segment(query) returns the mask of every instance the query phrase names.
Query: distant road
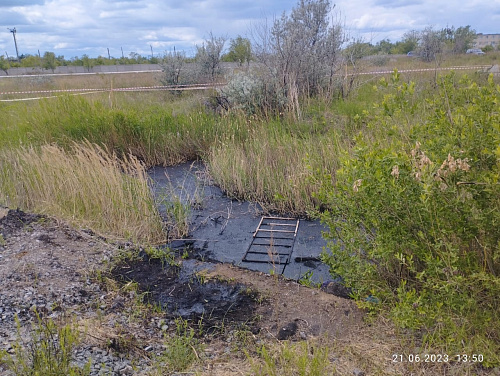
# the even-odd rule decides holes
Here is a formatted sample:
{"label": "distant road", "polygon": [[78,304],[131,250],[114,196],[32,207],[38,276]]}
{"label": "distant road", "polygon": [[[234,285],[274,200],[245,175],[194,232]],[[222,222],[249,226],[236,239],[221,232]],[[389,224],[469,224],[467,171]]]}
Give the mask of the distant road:
{"label": "distant road", "polygon": [[146,70],[140,71],[133,71],[111,72],[93,72],[71,73],[52,73],[36,74],[28,73],[30,74],[6,75],[0,75],[0,79],[3,78],[9,78],[30,77],[44,77],[51,76],[49,77],[60,76],[77,76],[92,75],[119,74],[142,73],[147,73],[162,72],[162,70]]}
{"label": "distant road", "polygon": [[[158,64],[130,64],[128,65],[97,65],[89,69],[82,66],[59,66],[55,68],[54,72],[41,68],[12,68],[8,69],[8,75],[3,71],[0,70],[0,78],[15,77],[38,77],[49,76],[80,75],[115,74],[138,73],[162,73],[162,66]],[[231,71],[238,67],[238,63],[222,63],[223,68]]]}
{"label": "distant road", "polygon": [[73,75],[84,75],[107,74],[134,73],[161,72],[162,70],[161,66],[157,64],[132,64],[128,65],[99,65],[91,68],[90,70],[82,66],[62,66],[56,67],[53,73],[48,70],[40,68],[12,68],[8,69],[9,74],[7,75],[4,71],[0,71],[0,78],[27,76],[33,77],[48,76]]}

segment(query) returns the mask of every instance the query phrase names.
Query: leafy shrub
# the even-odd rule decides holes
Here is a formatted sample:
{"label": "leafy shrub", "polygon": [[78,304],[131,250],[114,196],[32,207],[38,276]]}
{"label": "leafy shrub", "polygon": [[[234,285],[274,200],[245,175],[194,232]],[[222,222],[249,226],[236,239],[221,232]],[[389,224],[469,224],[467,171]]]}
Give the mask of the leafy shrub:
{"label": "leafy shrub", "polygon": [[[384,139],[369,140],[360,134],[354,151],[341,157],[341,168],[337,171],[335,186],[325,185],[318,196],[333,209],[323,214],[323,219],[330,227],[329,253],[323,256],[334,274],[341,275],[356,292],[361,305],[371,307],[389,307],[393,318],[403,327],[424,330],[424,342],[431,346],[443,347],[448,351],[466,351],[484,354],[485,365],[500,364],[500,324],[498,320],[500,309],[500,209],[500,88],[491,77],[483,87],[465,77],[458,82],[453,74],[441,79],[437,92],[426,103],[426,119],[422,124],[412,125],[406,138],[387,131]],[[392,93],[384,97],[379,113],[372,118],[369,128],[385,127],[391,122],[397,122],[413,111],[413,85],[401,84],[396,74]],[[378,299],[364,299],[371,295]]]}

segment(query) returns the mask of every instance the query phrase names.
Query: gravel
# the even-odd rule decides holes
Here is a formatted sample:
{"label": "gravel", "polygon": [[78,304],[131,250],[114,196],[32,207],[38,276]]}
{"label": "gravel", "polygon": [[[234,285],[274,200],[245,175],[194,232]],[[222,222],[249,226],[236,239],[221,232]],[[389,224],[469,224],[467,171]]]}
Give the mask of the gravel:
{"label": "gravel", "polygon": [[[124,298],[119,297],[108,300],[108,294],[92,277],[92,271],[102,269],[118,251],[119,246],[107,242],[88,231],[78,231],[56,221],[42,216],[27,214],[19,210],[9,210],[6,216],[0,217],[0,232],[2,241],[0,243],[0,347],[13,355],[15,343],[21,343],[26,347],[32,339],[33,328],[38,322],[37,314],[42,319],[62,320],[68,318],[81,322],[96,322],[100,316],[107,314],[118,316],[109,322],[115,325],[126,325],[126,318],[113,313],[123,310],[126,303]],[[92,336],[83,336],[80,345],[73,350],[72,364],[82,367],[91,361],[91,375],[142,375],[148,370],[150,360],[146,357],[135,359],[132,353],[124,355],[110,349],[105,341],[96,341]],[[153,333],[130,333],[133,338],[145,337]],[[4,367],[0,365],[0,375],[13,374]],[[132,293],[129,300],[134,298]],[[150,345],[150,352],[154,348]]]}

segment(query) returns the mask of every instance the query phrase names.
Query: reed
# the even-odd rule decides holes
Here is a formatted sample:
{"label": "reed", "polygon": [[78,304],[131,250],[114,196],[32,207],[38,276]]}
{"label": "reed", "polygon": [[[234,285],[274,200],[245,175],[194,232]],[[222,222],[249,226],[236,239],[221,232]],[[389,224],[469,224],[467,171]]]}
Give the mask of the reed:
{"label": "reed", "polygon": [[31,147],[22,147],[15,149],[4,149],[0,151],[0,203],[10,207],[16,207],[62,218],[76,225],[90,228],[107,236],[150,243],[157,243],[165,240],[161,219],[156,208],[148,182],[144,166],[136,157],[128,155],[119,159],[116,155],[103,148],[88,142],[80,144],[74,143],[68,151],[56,145],[45,145],[39,148]]}

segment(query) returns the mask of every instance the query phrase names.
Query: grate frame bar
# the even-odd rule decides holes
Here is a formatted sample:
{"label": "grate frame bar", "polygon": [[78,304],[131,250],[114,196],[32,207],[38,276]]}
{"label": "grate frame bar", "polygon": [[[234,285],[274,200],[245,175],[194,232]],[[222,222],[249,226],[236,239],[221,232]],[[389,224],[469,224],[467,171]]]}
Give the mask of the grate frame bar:
{"label": "grate frame bar", "polygon": [[[283,265],[283,272],[287,264],[290,263],[292,253],[295,242],[300,220],[296,218],[262,216],[252,238],[252,240],[249,245],[241,262],[258,263],[273,263],[277,262],[272,258],[276,257],[280,261],[285,258],[284,262],[279,262],[279,265]],[[251,247],[271,247],[271,257],[267,260],[252,260],[248,258],[253,255],[268,255],[270,251],[254,250]],[[272,244],[272,240],[279,240],[291,243],[289,244]],[[264,221],[270,219],[276,221],[293,221],[296,223],[286,223],[270,222]],[[280,233],[287,237],[277,237],[274,235],[279,235]],[[262,229],[261,226],[271,227],[271,229]],[[266,243],[262,244],[265,240],[269,240],[270,245]],[[274,229],[274,226],[278,226],[282,229]],[[294,227],[293,230],[284,229]]]}

